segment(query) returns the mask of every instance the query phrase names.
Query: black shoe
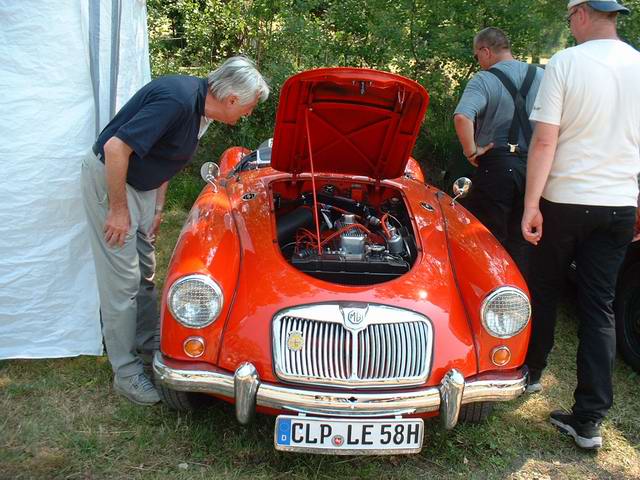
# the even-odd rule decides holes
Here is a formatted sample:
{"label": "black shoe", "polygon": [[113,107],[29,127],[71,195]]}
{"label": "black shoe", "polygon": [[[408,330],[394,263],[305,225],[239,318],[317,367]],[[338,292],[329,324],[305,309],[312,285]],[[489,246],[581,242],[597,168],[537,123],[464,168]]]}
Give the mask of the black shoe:
{"label": "black shoe", "polygon": [[602,439],[600,427],[600,423],[591,421],[581,421],[574,414],[557,410],[550,413],[550,422],[554,425],[562,432],[570,435],[578,446],[584,449],[597,449],[602,447]]}

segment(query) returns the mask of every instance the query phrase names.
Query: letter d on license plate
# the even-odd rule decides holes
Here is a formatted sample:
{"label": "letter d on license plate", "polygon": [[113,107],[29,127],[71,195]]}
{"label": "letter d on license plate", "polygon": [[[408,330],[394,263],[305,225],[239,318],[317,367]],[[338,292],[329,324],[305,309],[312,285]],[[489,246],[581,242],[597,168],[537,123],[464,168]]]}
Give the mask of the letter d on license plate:
{"label": "letter d on license plate", "polygon": [[274,437],[274,443],[277,450],[333,454],[357,454],[366,455],[418,453],[422,448],[424,429],[424,423],[422,419],[339,419],[281,415],[276,418]]}

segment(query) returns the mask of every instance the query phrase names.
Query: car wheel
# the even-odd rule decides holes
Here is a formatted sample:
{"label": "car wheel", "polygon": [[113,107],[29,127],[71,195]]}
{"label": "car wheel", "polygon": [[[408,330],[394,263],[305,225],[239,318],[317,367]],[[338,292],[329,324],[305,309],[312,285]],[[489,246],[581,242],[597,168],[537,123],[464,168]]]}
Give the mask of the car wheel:
{"label": "car wheel", "polygon": [[461,423],[479,423],[485,421],[490,414],[493,408],[493,402],[477,402],[473,403],[467,404],[461,407],[458,420]]}
{"label": "car wheel", "polygon": [[626,269],[619,280],[616,294],[615,307],[617,342],[618,349],[627,363],[634,369],[640,372],[640,262],[637,262]]}
{"label": "car wheel", "polygon": [[212,398],[204,394],[190,392],[186,392],[173,390],[162,385],[157,385],[157,389],[162,402],[170,409],[183,412],[196,410],[205,408],[213,402]]}

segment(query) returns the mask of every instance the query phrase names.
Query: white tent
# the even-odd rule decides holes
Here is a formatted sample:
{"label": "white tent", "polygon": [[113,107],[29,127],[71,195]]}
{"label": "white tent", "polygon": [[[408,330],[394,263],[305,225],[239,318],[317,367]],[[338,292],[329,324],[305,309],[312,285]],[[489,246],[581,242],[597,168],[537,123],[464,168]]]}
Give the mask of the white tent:
{"label": "white tent", "polygon": [[150,79],[145,0],[68,0],[57,2],[30,0],[0,0],[0,358],[28,358],[61,357],[102,353],[97,289],[79,183],[81,161],[99,132],[122,104]]}

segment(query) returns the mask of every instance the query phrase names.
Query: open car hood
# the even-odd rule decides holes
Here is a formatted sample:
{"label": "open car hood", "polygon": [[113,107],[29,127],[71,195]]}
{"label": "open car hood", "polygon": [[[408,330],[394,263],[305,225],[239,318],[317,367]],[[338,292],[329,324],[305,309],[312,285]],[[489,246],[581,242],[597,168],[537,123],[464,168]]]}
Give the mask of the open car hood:
{"label": "open car hood", "polygon": [[282,87],[276,119],[271,164],[277,170],[297,174],[311,171],[310,152],[315,172],[361,175],[377,179],[396,178],[402,175],[413,148],[428,105],[429,97],[427,91],[416,82],[391,73],[366,69],[350,68],[327,68],[303,72],[288,79]]}

